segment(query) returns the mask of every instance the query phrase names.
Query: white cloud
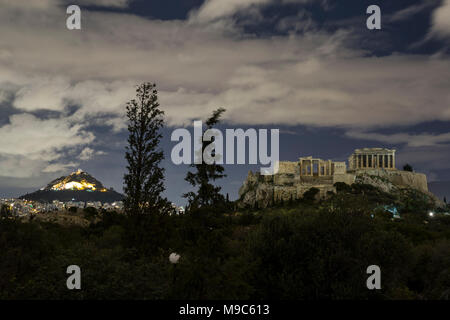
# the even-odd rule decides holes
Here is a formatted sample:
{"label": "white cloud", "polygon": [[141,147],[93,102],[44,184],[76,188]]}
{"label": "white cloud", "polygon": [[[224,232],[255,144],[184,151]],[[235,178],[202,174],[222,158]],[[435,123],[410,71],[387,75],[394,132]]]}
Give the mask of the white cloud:
{"label": "white cloud", "polygon": [[94,134],[84,131],[81,125],[77,124],[71,124],[68,120],[63,118],[42,120],[32,115],[26,114],[18,114],[10,117],[10,123],[0,128],[0,176],[15,177],[20,177],[36,175],[42,171],[46,172],[59,166],[67,166],[64,162],[65,149],[69,148],[75,148],[92,143],[94,140]]}
{"label": "white cloud", "polygon": [[41,109],[57,111],[63,111],[66,104],[64,100],[64,96],[69,88],[69,84],[67,80],[62,78],[48,79],[41,77],[28,83],[19,89],[16,93],[13,105],[17,108],[26,111],[32,111]]}
{"label": "white cloud", "polygon": [[59,4],[59,0],[39,0],[35,1],[25,0],[0,0],[0,4],[2,7],[19,8],[23,10],[28,10],[26,9],[33,10],[45,10],[56,6]]}
{"label": "white cloud", "polygon": [[393,14],[393,15],[389,17],[389,21],[392,22],[396,22],[405,20],[410,18],[428,8],[435,5],[439,0],[423,0],[422,2],[409,6]]}
{"label": "white cloud", "polygon": [[67,171],[67,170],[78,166],[78,163],[74,162],[71,162],[67,163],[59,163],[51,164],[46,167],[41,171],[44,173],[53,173]]}
{"label": "white cloud", "polygon": [[[99,116],[112,115],[107,123],[113,124],[117,130],[123,128],[124,103],[134,95],[134,85],[144,80],[155,81],[159,86],[162,106],[166,111],[170,124],[184,124],[188,119],[202,117],[219,105],[228,108],[226,116],[229,121],[257,124],[271,123],[352,126],[371,126],[416,123],[425,120],[450,120],[448,85],[450,81],[445,72],[450,66],[449,59],[445,56],[439,58],[403,55],[384,57],[367,57],[357,49],[348,46],[349,35],[343,32],[329,34],[317,31],[298,36],[242,39],[180,21],[151,21],[129,15],[87,12],[85,31],[74,33],[52,24],[46,25],[19,15],[14,20],[2,25],[0,48],[7,48],[9,55],[0,60],[0,83],[15,91],[14,106],[25,111],[44,109],[64,112],[70,104],[81,107],[70,120],[81,122],[94,119]],[[56,9],[47,13],[43,20],[53,21],[58,15]]]}
{"label": "white cloud", "polygon": [[89,147],[87,147],[83,149],[78,157],[79,159],[83,161],[87,161],[91,159],[95,156],[98,155],[102,155],[106,153],[102,151],[96,151],[93,149]]}
{"label": "white cloud", "polygon": [[427,147],[447,145],[447,147],[450,143],[450,133],[436,134],[429,134],[425,133],[419,134],[399,133],[393,134],[389,134],[371,133],[354,131],[350,131],[345,134],[349,137],[359,139],[370,140],[377,141],[393,145],[394,144],[405,144],[410,147]]}
{"label": "white cloud", "polygon": [[[243,36],[189,21],[171,21],[149,20],[131,15],[106,12],[83,12],[83,28],[79,33],[65,29],[65,10],[50,0],[46,1],[46,10],[23,8],[24,2],[0,0],[8,5],[0,11],[0,101],[12,97],[14,107],[24,114],[12,116],[10,124],[0,127],[0,155],[6,165],[0,175],[6,175],[8,170],[23,175],[62,168],[67,162],[57,158],[64,148],[86,148],[94,137],[85,127],[87,123],[110,125],[116,130],[125,129],[125,102],[134,96],[134,85],[144,81],[155,81],[160,91],[161,106],[165,111],[170,125],[186,125],[190,119],[203,118],[218,106],[227,108],[226,119],[233,124],[286,124],[370,129],[385,126],[407,125],[432,120],[450,121],[449,56],[396,55],[381,57],[372,57],[361,51],[348,32],[338,31],[332,34],[286,22],[282,29],[301,28],[304,33],[262,38]],[[263,6],[271,1],[213,1],[206,2],[192,17],[199,17],[205,21],[220,19],[249,8]],[[56,112],[58,119],[43,119],[27,114],[42,109]],[[30,172],[20,172],[20,166],[34,159],[37,163]]]}
{"label": "white cloud", "polygon": [[237,12],[242,10],[247,9],[252,6],[258,6],[265,5],[273,1],[271,0],[206,0],[200,8],[196,11],[191,13],[191,20],[202,23],[213,21],[217,19],[231,16]]}
{"label": "white cloud", "polygon": [[3,7],[19,8],[23,10],[42,10],[53,9],[59,6],[74,4],[79,6],[86,5],[93,5],[101,7],[113,7],[124,8],[128,6],[132,0],[78,0],[76,1],[58,0],[0,0],[0,5],[5,6]]}
{"label": "white cloud", "polygon": [[124,8],[128,6],[130,4],[131,0],[79,0],[75,3],[81,5],[91,5],[107,7],[115,7]]}
{"label": "white cloud", "polygon": [[433,14],[433,19],[432,34],[442,38],[446,37],[450,37],[450,0],[444,0],[441,6],[436,9]]}

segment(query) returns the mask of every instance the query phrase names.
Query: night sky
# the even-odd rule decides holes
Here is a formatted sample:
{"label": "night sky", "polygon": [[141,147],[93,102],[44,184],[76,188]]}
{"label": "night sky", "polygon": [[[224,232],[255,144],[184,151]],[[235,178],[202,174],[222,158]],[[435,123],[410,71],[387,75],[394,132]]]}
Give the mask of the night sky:
{"label": "night sky", "polygon": [[[191,190],[184,178],[189,166],[174,166],[170,160],[170,152],[175,143],[170,141],[170,134],[175,128],[185,127],[192,130],[192,120],[204,119],[217,107],[227,108],[221,128],[280,128],[280,159],[293,161],[304,155],[343,161],[358,147],[384,147],[397,149],[397,168],[409,162],[416,171],[426,173],[430,181],[450,181],[450,0],[395,1],[331,0],[94,0],[72,1],[56,0],[0,0],[0,197],[16,197],[39,188],[55,178],[82,168],[111,188],[121,191],[125,169],[124,150],[127,136],[124,104],[134,96],[135,85],[145,81],[156,82],[168,126],[164,131],[163,147],[166,154],[166,196],[175,203],[184,204],[181,194]],[[222,181],[223,189],[233,200],[249,169],[256,170],[260,166],[226,165],[227,178]],[[66,29],[66,9],[69,4],[78,4],[82,11],[82,30]],[[373,4],[380,6],[382,14],[382,30],[368,30],[366,8]]]}

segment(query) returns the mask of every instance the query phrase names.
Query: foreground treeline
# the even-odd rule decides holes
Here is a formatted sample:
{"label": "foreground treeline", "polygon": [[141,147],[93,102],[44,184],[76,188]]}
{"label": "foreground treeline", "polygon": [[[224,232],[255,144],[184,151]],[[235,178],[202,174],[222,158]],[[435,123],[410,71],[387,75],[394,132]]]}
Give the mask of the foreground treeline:
{"label": "foreground treeline", "polygon": [[[381,195],[377,196],[361,190],[341,191],[327,200],[318,202],[307,199],[293,203],[258,211],[230,212],[216,212],[199,209],[183,216],[147,215],[129,217],[112,213],[101,215],[101,220],[87,228],[69,227],[37,222],[23,223],[9,219],[0,220],[0,299],[449,299],[450,292],[450,217],[444,215],[428,216],[419,199],[414,199],[416,210],[406,206],[401,211],[402,219],[392,220],[391,214],[378,210],[380,200],[391,201]],[[81,266],[82,289],[70,291],[66,286],[66,267],[73,264]],[[366,267],[374,264],[380,266],[382,290],[367,290]],[[172,265],[168,258],[173,251],[181,255],[178,265]]]}

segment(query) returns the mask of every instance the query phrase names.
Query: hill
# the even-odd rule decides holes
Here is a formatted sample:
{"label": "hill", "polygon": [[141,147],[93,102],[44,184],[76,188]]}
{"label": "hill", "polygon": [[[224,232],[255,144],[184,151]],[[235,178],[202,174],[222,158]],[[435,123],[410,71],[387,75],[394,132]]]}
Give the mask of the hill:
{"label": "hill", "polygon": [[237,204],[241,207],[253,207],[256,205],[261,208],[267,207],[274,203],[281,201],[288,201],[301,199],[306,192],[312,188],[319,190],[318,196],[323,199],[336,192],[336,184],[346,183],[349,187],[354,184],[359,185],[371,185],[381,190],[386,193],[395,194],[400,194],[405,190],[411,189],[428,198],[438,207],[444,207],[444,202],[428,190],[426,174],[396,170],[372,169],[349,171],[345,173],[326,176],[300,176],[294,173],[284,171],[280,169],[279,173],[272,176],[264,176],[257,172],[252,174],[251,170],[239,191],[240,198]]}
{"label": "hill", "polygon": [[63,176],[50,182],[48,185],[35,192],[21,196],[20,199],[30,200],[44,202],[50,202],[54,200],[65,202],[74,200],[75,201],[81,201],[85,202],[90,201],[98,201],[105,203],[120,201],[125,197],[112,189],[108,189],[99,181],[89,174],[80,169],[77,171],[72,173],[67,176]]}

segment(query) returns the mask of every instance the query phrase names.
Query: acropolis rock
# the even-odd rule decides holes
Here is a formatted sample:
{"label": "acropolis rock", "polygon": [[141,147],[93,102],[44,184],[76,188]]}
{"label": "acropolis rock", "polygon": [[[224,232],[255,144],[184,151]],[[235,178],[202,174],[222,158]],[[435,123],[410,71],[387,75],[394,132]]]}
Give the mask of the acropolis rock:
{"label": "acropolis rock", "polygon": [[435,196],[428,192],[427,179],[426,174],[399,170],[395,169],[395,150],[380,148],[365,148],[356,150],[349,158],[349,168],[345,162],[338,162],[310,157],[301,157],[297,162],[283,161],[279,162],[279,170],[277,174],[270,176],[254,173],[250,171],[239,192],[240,199],[239,203],[241,207],[258,205],[261,209],[275,202],[301,199],[304,193],[313,187],[319,189],[319,198],[325,198],[328,192],[336,192],[334,185],[339,181],[350,185],[354,183],[371,184],[386,192],[392,192],[402,188],[412,188],[427,194],[434,199],[437,204],[441,203]]}

